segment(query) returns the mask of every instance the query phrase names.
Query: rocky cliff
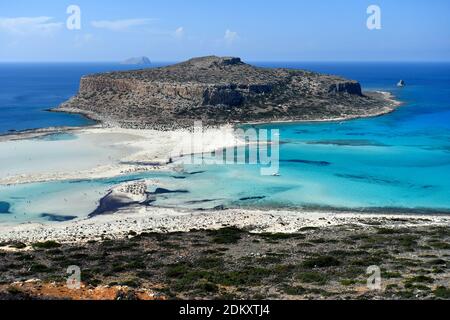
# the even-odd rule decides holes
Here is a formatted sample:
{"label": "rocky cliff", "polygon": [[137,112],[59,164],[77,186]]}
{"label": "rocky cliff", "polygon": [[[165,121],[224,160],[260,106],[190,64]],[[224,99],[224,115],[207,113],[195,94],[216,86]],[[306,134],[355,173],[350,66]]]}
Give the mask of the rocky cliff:
{"label": "rocky cliff", "polygon": [[59,111],[79,112],[101,120],[128,127],[190,126],[195,119],[211,125],[226,123],[244,122],[337,119],[372,115],[382,113],[392,106],[382,95],[362,93],[361,87],[358,82],[337,77],[299,70],[259,68],[244,63],[238,58],[211,57],[194,58],[188,61],[167,67],[124,72],[116,72],[86,76],[82,78],[78,95],[59,107]]}

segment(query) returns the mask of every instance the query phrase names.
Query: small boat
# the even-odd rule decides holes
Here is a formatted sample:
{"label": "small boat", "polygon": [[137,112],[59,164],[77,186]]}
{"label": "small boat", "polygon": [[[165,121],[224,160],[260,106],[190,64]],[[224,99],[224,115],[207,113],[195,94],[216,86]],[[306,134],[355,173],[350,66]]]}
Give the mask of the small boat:
{"label": "small boat", "polygon": [[404,80],[400,80],[397,85],[397,87],[404,87],[405,85],[405,81]]}

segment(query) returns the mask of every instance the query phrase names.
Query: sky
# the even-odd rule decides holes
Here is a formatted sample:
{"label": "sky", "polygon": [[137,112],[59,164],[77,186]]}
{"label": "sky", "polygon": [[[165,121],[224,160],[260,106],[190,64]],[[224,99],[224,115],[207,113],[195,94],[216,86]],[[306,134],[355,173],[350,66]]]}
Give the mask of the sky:
{"label": "sky", "polygon": [[[0,5],[0,62],[96,62],[121,61],[131,57],[146,56],[153,61],[180,61],[193,57],[209,55],[238,56],[247,61],[450,61],[450,0],[280,0],[130,0],[126,1],[86,0],[17,0],[11,1],[1,0]],[[367,20],[372,21],[372,12],[366,12],[371,4],[380,8],[380,29],[368,29]],[[78,19],[71,19],[73,11],[68,14],[67,10],[73,4],[80,9],[80,29],[77,25]]]}

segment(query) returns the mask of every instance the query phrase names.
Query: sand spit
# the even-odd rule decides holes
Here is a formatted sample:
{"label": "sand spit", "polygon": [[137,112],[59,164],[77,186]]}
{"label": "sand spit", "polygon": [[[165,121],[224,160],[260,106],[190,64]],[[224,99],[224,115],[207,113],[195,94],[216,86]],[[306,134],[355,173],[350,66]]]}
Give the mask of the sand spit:
{"label": "sand spit", "polygon": [[[124,154],[123,157],[103,159],[93,162],[90,167],[88,163],[82,170],[77,170],[77,159],[73,162],[64,160],[66,166],[55,171],[51,165],[46,166],[40,165],[39,169],[30,173],[28,168],[23,167],[22,173],[16,169],[20,173],[4,176],[0,175],[0,185],[7,185],[68,180],[76,180],[110,178],[126,174],[167,169],[167,165],[172,161],[173,157],[178,157],[184,155],[183,151],[189,151],[194,153],[205,152],[212,152],[221,148],[230,147],[242,144],[234,134],[234,128],[230,125],[214,128],[204,128],[200,144],[192,144],[193,134],[188,130],[175,130],[171,131],[112,128],[94,127],[66,130],[40,130],[0,137],[0,149],[2,144],[17,143],[26,140],[40,138],[54,134],[59,134],[67,132],[81,139],[86,146],[102,148],[106,150],[114,149],[117,154]],[[69,148],[72,141],[64,142],[64,147]],[[58,157],[57,152],[54,162],[63,162]],[[49,148],[56,148],[49,144]],[[76,145],[79,149],[83,146]],[[64,151],[60,155],[64,157]]]}

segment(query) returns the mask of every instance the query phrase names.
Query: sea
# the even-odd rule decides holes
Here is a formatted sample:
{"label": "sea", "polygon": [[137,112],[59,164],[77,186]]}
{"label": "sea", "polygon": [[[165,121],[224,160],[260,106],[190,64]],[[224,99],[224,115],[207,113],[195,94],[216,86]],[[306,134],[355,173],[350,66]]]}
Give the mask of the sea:
{"label": "sea", "polygon": [[[149,173],[133,174],[107,179],[40,183],[6,186],[0,186],[0,223],[60,221],[89,215],[109,188],[125,181],[156,178],[175,189],[188,191],[161,196],[153,205],[158,206],[196,209],[225,208],[294,209],[371,212],[450,213],[450,63],[387,63],[376,62],[366,63],[258,62],[253,64],[264,67],[279,67],[302,69],[341,76],[359,81],[365,90],[388,91],[403,103],[395,112],[377,117],[335,122],[274,124],[260,125],[256,128],[279,130],[280,146],[280,170],[278,176],[262,176],[259,165],[187,165],[184,171],[194,173],[176,177],[169,173]],[[81,76],[94,73],[130,69],[130,66],[108,63],[88,63],[20,64],[0,64],[0,135],[22,130],[60,126],[85,126],[93,123],[80,115],[47,112],[76,94]],[[0,165],[13,160],[13,150],[0,156]],[[84,202],[82,194],[98,193],[98,199]],[[401,78],[406,83],[406,87],[396,87]],[[170,64],[162,63],[155,66]]]}

